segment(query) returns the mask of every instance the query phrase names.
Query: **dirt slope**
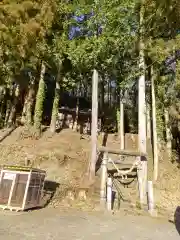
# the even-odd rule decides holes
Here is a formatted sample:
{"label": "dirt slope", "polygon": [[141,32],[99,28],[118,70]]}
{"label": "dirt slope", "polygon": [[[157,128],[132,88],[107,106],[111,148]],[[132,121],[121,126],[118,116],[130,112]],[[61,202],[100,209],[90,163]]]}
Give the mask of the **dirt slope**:
{"label": "dirt slope", "polygon": [[[0,143],[0,164],[19,164],[23,165],[28,163],[35,167],[39,167],[47,171],[47,179],[61,184],[56,193],[56,203],[60,198],[62,201],[62,193],[63,189],[76,188],[83,185],[83,177],[86,171],[90,152],[90,142],[88,138],[80,139],[80,135],[69,129],[64,130],[52,137],[47,131],[43,133],[43,136],[38,140],[28,137],[29,135],[24,128],[19,127]],[[159,179],[155,186],[155,197],[158,209],[163,210],[168,209],[169,212],[173,212],[180,202],[180,171],[175,164],[170,163],[167,159],[167,153],[163,150],[160,154],[160,170]],[[127,149],[137,149],[137,135],[126,134],[125,145]],[[129,199],[137,200],[137,188],[135,183],[130,190],[121,189],[123,193]],[[107,146],[115,148],[119,148],[119,140],[113,135],[108,135]],[[148,160],[149,172],[149,179],[152,179],[152,151],[150,143],[149,141],[147,147],[149,156]],[[94,204],[98,203],[99,185],[99,175],[98,173],[95,191],[96,200],[95,200]],[[0,132],[0,137],[4,133]]]}

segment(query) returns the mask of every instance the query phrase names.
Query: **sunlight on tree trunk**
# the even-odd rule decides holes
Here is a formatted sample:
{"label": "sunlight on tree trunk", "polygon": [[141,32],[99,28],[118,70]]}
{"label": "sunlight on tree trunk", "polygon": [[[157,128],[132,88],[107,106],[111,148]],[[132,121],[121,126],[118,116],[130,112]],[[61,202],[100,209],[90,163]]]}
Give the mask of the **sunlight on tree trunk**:
{"label": "sunlight on tree trunk", "polygon": [[33,118],[32,114],[33,108],[35,97],[36,90],[35,89],[35,80],[34,78],[31,82],[29,89],[27,100],[26,113],[26,123],[28,126],[32,125]]}
{"label": "sunlight on tree trunk", "polygon": [[120,127],[119,125],[120,129],[119,131],[120,135],[120,149],[123,150],[125,146],[123,145],[125,145],[124,142],[125,144],[124,137],[124,110],[123,95],[123,94],[121,89],[120,96],[120,125],[119,123]]}
{"label": "sunlight on tree trunk", "polygon": [[76,110],[76,114],[75,112],[76,116],[75,114],[75,120],[73,126],[73,131],[77,131],[78,124],[79,112],[79,97],[77,97]]}
{"label": "sunlight on tree trunk", "polygon": [[60,85],[58,81],[60,79],[57,79],[56,83],[55,94],[53,104],[52,115],[51,117],[50,130],[52,133],[55,133],[56,129],[56,123],[59,109],[60,93]]}
{"label": "sunlight on tree trunk", "polygon": [[34,126],[37,132],[40,133],[41,131],[41,125],[43,113],[43,107],[45,96],[45,84],[44,79],[46,68],[44,62],[42,62],[41,69],[41,71],[39,85],[38,91],[36,97],[35,111],[34,116]]}
{"label": "sunlight on tree trunk", "polygon": [[146,118],[147,126],[147,138],[150,139],[151,139],[151,109],[150,104],[147,104],[147,114]]}
{"label": "sunlight on tree trunk", "polygon": [[75,120],[73,126],[73,130],[76,131],[77,131],[78,124],[79,112],[79,100],[80,90],[80,86],[78,86],[77,91],[77,98],[76,107]]}

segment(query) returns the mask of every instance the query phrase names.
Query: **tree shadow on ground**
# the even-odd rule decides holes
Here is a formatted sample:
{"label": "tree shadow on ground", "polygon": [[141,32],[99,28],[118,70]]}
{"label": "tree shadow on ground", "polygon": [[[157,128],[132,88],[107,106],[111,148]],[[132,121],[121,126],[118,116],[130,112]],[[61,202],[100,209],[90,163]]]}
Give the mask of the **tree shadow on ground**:
{"label": "tree shadow on ground", "polygon": [[56,191],[59,186],[59,183],[53,181],[45,180],[44,185],[44,187],[41,201],[39,206],[26,209],[27,210],[23,210],[26,212],[38,210],[40,210],[48,206],[49,204],[52,200]]}
{"label": "tree shadow on ground", "polygon": [[14,126],[12,127],[7,129],[7,132],[6,130],[4,135],[0,137],[0,142],[1,142],[7,138],[7,137],[11,135],[11,133],[15,131],[17,127],[18,126]]}
{"label": "tree shadow on ground", "polygon": [[180,236],[180,207],[179,205],[176,209],[174,216],[174,222],[176,229]]}
{"label": "tree shadow on ground", "polygon": [[59,183],[52,181],[46,180],[44,184],[43,195],[42,203],[42,207],[44,207],[48,206],[50,202],[51,202],[53,198],[55,193],[56,193],[57,188],[59,187]]}

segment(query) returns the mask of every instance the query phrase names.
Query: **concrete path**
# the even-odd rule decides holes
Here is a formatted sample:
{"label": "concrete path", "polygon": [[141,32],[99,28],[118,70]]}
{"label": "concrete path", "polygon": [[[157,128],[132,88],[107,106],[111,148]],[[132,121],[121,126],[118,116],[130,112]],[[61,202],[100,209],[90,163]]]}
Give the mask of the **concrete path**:
{"label": "concrete path", "polygon": [[23,213],[17,213],[5,211],[0,211],[0,239],[5,240],[71,240],[135,240],[156,240],[160,239],[167,240],[171,239],[175,240],[179,240],[180,237],[174,225],[164,220],[153,219],[149,217],[137,216],[125,216],[124,214],[116,216],[110,215],[106,215],[102,213],[72,212],[69,211],[65,213],[55,209],[48,208],[46,209]]}

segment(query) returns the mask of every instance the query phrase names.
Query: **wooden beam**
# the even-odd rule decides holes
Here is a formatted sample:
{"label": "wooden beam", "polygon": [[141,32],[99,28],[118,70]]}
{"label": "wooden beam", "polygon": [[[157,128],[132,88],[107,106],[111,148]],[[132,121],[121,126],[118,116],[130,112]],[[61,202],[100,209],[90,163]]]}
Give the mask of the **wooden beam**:
{"label": "wooden beam", "polygon": [[[144,41],[143,37],[144,27],[143,28],[144,24],[143,25],[144,19],[143,20],[144,14],[144,0],[140,0],[140,14],[139,18],[140,24],[140,29],[139,36],[140,34],[139,43],[139,68],[141,72],[141,75],[139,76],[138,85],[138,147],[141,152],[146,152],[146,101],[146,82],[145,75],[146,77],[145,71],[146,73],[145,67],[146,69],[145,62]],[[141,160],[141,165],[138,169],[138,173],[139,183],[140,184],[139,188],[140,194],[139,192],[141,207],[147,200],[146,196],[147,184],[147,161],[143,161],[142,157],[138,160]]]}
{"label": "wooden beam", "polygon": [[119,150],[106,147],[102,146],[97,149],[101,152],[105,152],[113,154],[121,155],[126,156],[133,156],[138,157],[136,156],[146,157],[147,155],[147,153],[145,153],[137,151],[136,152],[129,150]]}
{"label": "wooden beam", "polygon": [[106,200],[106,189],[107,173],[107,169],[108,157],[107,153],[104,153],[102,164],[101,176],[101,180],[100,195],[100,199],[101,205],[104,209],[105,206]]}
{"label": "wooden beam", "polygon": [[154,181],[157,181],[158,175],[158,167],[159,163],[158,154],[158,147],[157,132],[157,128],[156,111],[156,104],[155,89],[154,82],[155,78],[154,73],[154,69],[152,66],[151,86],[151,91],[152,107],[152,119],[153,135],[153,150],[154,166]]}
{"label": "wooden beam", "polygon": [[92,111],[91,128],[91,156],[90,169],[89,169],[91,173],[90,175],[94,174],[95,177],[95,169],[97,158],[97,142],[98,118],[98,73],[95,69],[93,73],[92,84]]}
{"label": "wooden beam", "polygon": [[[113,160],[114,164],[119,165],[117,167],[120,169],[130,169],[132,167],[133,163],[129,164],[131,163],[127,163],[127,165],[125,160],[123,164],[122,162],[115,160]],[[109,161],[108,163],[110,166],[113,165],[112,162]]]}
{"label": "wooden beam", "polygon": [[112,210],[112,178],[110,177],[108,177],[107,182],[107,210],[110,211]]}
{"label": "wooden beam", "polygon": [[153,185],[152,181],[148,181],[147,186],[147,188],[148,192],[147,190],[148,196],[148,212],[153,216],[155,213],[156,215],[156,212],[154,208],[154,196],[153,189]]}

